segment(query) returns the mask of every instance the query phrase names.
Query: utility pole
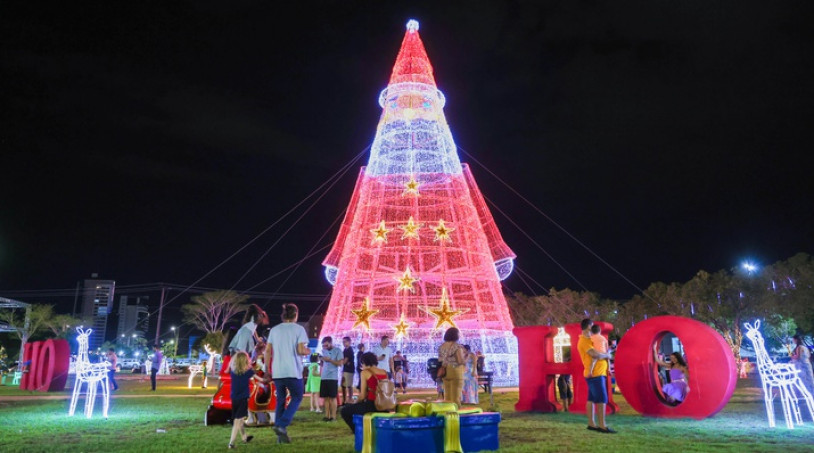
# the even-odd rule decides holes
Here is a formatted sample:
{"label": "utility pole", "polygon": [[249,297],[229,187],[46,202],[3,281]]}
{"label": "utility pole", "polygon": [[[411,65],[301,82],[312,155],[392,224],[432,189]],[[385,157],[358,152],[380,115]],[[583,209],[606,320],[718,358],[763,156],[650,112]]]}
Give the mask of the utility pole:
{"label": "utility pole", "polygon": [[76,317],[77,308],[77,304],[79,296],[80,285],[80,281],[77,281],[77,285],[75,294],[75,298],[73,308],[72,317]]}
{"label": "utility pole", "polygon": [[165,296],[165,288],[162,282],[161,287],[161,293],[160,302],[156,327],[155,341],[154,344],[159,345],[159,338],[161,330],[161,326],[162,314],[164,304]]}

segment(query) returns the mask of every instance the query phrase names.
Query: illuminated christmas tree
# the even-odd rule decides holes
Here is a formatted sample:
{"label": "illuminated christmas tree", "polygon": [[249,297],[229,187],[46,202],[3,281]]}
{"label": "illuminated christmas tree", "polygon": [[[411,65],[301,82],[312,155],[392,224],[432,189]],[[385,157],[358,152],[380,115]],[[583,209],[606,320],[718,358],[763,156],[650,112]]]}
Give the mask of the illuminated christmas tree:
{"label": "illuminated christmas tree", "polygon": [[500,284],[512,271],[515,255],[504,242],[467,165],[461,163],[443,112],[445,97],[436,87],[431,65],[418,32],[418,23],[412,20],[407,23],[407,30],[388,85],[378,99],[383,110],[372,146],[368,165],[362,168],[336,242],[324,262],[326,277],[334,287],[320,336],[331,335],[335,339],[348,336],[371,347],[385,334],[394,339],[393,350],[400,350],[410,360],[412,380],[418,384],[431,382],[423,367],[429,357],[435,357],[445,330],[453,325],[461,330],[461,342],[486,355],[487,370],[493,370],[496,385],[517,383],[517,344],[512,332],[513,325]]}

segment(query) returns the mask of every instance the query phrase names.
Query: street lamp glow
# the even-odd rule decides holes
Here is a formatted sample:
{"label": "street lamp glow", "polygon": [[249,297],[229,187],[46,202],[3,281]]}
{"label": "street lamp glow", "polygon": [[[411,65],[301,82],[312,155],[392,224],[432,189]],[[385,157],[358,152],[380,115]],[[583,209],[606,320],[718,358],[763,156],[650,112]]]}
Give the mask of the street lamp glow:
{"label": "street lamp glow", "polygon": [[758,267],[757,265],[752,262],[748,261],[744,261],[741,266],[745,270],[749,273],[751,273],[757,271]]}

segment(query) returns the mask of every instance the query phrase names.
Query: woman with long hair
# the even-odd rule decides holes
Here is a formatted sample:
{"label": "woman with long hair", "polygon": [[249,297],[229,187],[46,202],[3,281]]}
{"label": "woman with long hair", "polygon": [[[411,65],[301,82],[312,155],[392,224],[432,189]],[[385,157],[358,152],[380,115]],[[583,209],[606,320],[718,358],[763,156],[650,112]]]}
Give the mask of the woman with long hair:
{"label": "woman with long hair", "polygon": [[809,350],[805,345],[801,336],[796,334],[793,338],[795,345],[791,355],[791,361],[800,371],[799,375],[805,387],[810,393],[814,394],[814,374],[812,371],[811,354]]}
{"label": "woman with long hair", "polygon": [[667,401],[671,404],[679,404],[685,399],[689,389],[688,382],[689,370],[687,365],[683,358],[680,354],[675,352],[669,355],[671,361],[667,362],[660,359],[654,347],[654,357],[656,362],[659,365],[668,369],[670,382],[662,386],[662,390]]}
{"label": "woman with long hair", "polygon": [[468,345],[464,345],[465,353],[465,369],[462,393],[462,403],[469,404],[479,404],[479,389],[477,369],[477,359],[474,353],[471,352],[471,347]]}
{"label": "woman with long hair", "polygon": [[244,315],[242,325],[234,337],[229,344],[230,351],[243,351],[251,354],[254,350],[256,344],[262,342],[262,338],[257,334],[257,328],[268,324],[268,317],[264,310],[255,304],[250,304]]}

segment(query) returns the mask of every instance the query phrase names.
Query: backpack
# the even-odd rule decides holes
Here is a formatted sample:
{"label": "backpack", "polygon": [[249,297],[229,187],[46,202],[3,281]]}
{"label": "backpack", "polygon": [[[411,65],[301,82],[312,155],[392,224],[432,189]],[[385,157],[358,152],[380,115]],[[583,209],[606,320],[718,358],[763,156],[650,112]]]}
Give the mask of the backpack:
{"label": "backpack", "polygon": [[397,401],[394,382],[388,378],[380,379],[377,375],[373,374],[377,380],[377,384],[375,400],[375,406],[378,411],[390,411],[396,409]]}
{"label": "backpack", "polygon": [[426,370],[432,379],[434,381],[438,379],[437,375],[440,364],[438,358],[429,358],[427,362]]}

